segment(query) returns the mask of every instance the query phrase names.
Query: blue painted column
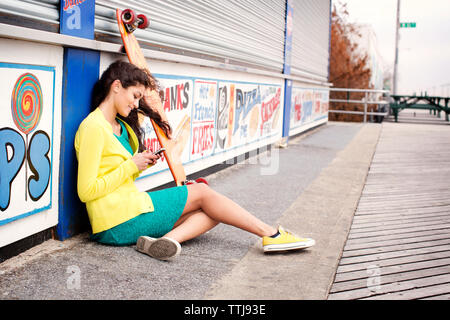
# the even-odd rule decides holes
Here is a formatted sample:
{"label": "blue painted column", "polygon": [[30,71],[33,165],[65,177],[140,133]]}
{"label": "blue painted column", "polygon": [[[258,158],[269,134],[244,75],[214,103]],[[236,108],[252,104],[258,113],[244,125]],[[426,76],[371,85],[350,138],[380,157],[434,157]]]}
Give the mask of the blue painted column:
{"label": "blue painted column", "polygon": [[[286,17],[284,59],[284,64],[283,73],[287,75],[291,74],[291,63],[292,41],[293,21],[293,17],[294,11],[292,5],[292,0],[286,0]],[[283,129],[282,136],[287,141],[289,137],[290,121],[290,115],[292,95],[292,80],[286,79],[285,80],[284,110],[283,123]]]}
{"label": "blue painted column", "polygon": [[[80,122],[91,112],[90,104],[92,88],[99,76],[100,52],[90,50],[71,48],[64,48],[64,55],[62,87],[62,114],[60,171],[59,192],[59,221],[56,229],[58,238],[63,240],[90,229],[85,206],[79,199],[77,193],[77,161],[74,146],[74,138]],[[60,33],[68,35],[90,39],[94,39],[95,0],[61,0],[60,21]]]}

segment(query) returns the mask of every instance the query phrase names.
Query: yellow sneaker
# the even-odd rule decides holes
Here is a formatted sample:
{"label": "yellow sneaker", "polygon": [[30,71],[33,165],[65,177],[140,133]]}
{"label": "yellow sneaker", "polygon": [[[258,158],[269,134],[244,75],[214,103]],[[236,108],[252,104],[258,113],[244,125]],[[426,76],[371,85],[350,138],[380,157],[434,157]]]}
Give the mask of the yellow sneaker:
{"label": "yellow sneaker", "polygon": [[263,236],[263,248],[264,252],[283,251],[289,250],[302,249],[310,247],[316,244],[314,239],[308,238],[301,238],[285,230],[280,226],[278,230],[280,234],[275,238],[268,236]]}

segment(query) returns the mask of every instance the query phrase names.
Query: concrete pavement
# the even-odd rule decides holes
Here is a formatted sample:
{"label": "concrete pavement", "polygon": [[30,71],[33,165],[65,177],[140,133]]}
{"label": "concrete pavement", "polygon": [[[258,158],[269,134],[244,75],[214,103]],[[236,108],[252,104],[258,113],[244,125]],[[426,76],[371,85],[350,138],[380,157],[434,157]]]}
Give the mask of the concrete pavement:
{"label": "concrete pavement", "polygon": [[278,254],[263,254],[260,238],[227,225],[220,225],[206,234],[183,244],[181,254],[176,260],[168,262],[159,261],[139,253],[132,247],[108,247],[89,241],[86,233],[62,242],[54,240],[48,241],[0,264],[0,299],[258,299],[326,299],[352,220],[381,130],[381,124],[330,123],[289,141],[289,147],[285,149],[273,149],[270,158],[263,155],[241,164],[236,165],[207,177],[211,187],[229,197],[269,224],[279,224],[300,235],[314,238],[317,244],[312,248],[302,251]]}

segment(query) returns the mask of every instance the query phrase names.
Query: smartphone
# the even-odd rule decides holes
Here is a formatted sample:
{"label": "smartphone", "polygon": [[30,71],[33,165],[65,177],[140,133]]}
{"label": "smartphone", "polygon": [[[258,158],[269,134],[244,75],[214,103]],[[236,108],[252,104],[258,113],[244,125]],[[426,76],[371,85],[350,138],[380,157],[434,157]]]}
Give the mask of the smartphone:
{"label": "smartphone", "polygon": [[162,148],[158,150],[154,152],[153,151],[153,155],[159,155],[167,149],[164,148]]}

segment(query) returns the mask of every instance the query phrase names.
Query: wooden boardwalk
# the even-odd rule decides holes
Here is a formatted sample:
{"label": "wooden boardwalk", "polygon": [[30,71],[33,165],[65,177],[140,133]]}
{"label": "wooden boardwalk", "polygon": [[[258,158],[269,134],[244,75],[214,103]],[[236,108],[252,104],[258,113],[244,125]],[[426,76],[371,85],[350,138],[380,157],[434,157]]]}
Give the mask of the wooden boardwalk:
{"label": "wooden boardwalk", "polygon": [[332,286],[327,299],[450,299],[450,125],[409,124],[385,122],[367,179]]}

